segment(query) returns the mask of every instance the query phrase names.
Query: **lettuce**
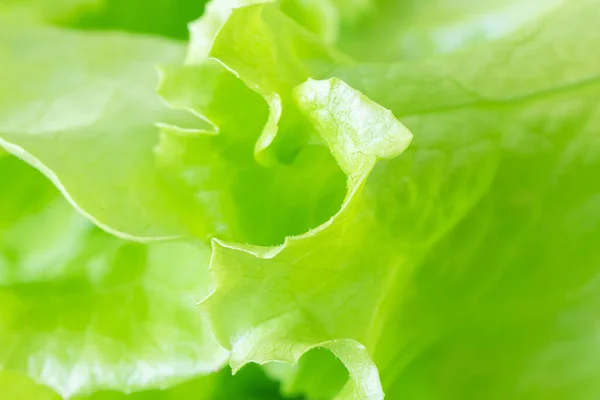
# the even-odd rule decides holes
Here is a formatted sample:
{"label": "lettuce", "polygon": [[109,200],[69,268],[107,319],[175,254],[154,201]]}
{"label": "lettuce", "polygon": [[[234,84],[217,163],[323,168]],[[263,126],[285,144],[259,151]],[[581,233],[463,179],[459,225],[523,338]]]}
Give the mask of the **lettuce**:
{"label": "lettuce", "polygon": [[[262,370],[257,366],[251,366],[232,376],[230,370],[225,369],[217,373],[201,377],[167,389],[141,391],[129,394],[122,393],[115,391],[98,391],[90,395],[71,397],[77,400],[177,400],[184,399],[207,400],[223,400],[241,398],[248,400],[281,400],[276,382],[267,378]],[[25,375],[5,370],[0,373],[0,382],[2,386],[3,394],[12,399],[58,400],[62,398],[47,387],[37,384]],[[290,400],[298,400],[298,397],[291,397]]]}
{"label": "lettuce", "polygon": [[310,0],[211,0],[190,27],[187,51],[179,40],[183,24],[199,15],[202,2],[171,8],[163,1],[136,20],[137,1],[99,2],[92,8],[55,0],[56,8],[25,0],[0,8],[0,144],[7,153],[0,156],[0,390],[16,398],[263,399],[300,396],[307,399],[498,399],[583,400],[599,398],[597,305],[599,300],[600,174],[600,60],[593,51],[600,46],[598,0],[548,1],[495,0],[479,5],[464,1]]}
{"label": "lettuce", "polygon": [[[15,158],[9,157],[0,160],[2,181],[3,215],[14,216],[9,220],[3,219],[0,232],[1,298],[0,362],[5,369],[26,373],[38,382],[44,383],[65,397],[107,389],[128,391],[169,386],[199,375],[211,373],[222,368],[228,353],[218,345],[204,316],[193,306],[210,292],[210,278],[197,265],[207,265],[209,254],[206,247],[189,243],[164,243],[147,245],[125,242],[104,233],[80,216],[39,173]],[[171,274],[166,265],[177,267],[177,274]]]}

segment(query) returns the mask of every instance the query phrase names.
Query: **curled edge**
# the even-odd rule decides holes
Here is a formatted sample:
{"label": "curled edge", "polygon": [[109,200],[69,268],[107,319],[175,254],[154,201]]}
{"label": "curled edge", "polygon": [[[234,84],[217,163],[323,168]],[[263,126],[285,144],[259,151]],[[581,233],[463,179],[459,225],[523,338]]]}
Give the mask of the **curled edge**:
{"label": "curled edge", "polygon": [[[326,348],[342,361],[351,379],[335,399],[340,400],[382,400],[384,396],[377,368],[364,345],[354,339],[346,337],[333,338],[305,326],[298,314],[302,312],[291,308],[256,324],[250,316],[254,307],[260,307],[252,297],[252,286],[246,291],[236,287],[238,281],[230,282],[228,273],[239,278],[238,272],[249,273],[251,282],[263,283],[264,266],[260,263],[267,261],[275,262],[280,254],[297,243],[301,243],[327,231],[339,223],[343,224],[347,215],[360,200],[362,190],[378,159],[396,157],[409,146],[413,135],[390,112],[338,79],[323,81],[309,80],[295,88],[294,95],[299,107],[313,123],[348,178],[348,194],[340,210],[330,220],[302,235],[287,238],[281,246],[267,247],[227,243],[214,238],[210,269],[216,288],[200,305],[208,315],[216,335],[224,346],[231,349],[230,364],[234,371],[251,362],[262,364],[277,362],[296,364],[305,353],[316,348]],[[303,331],[299,336],[302,340],[294,339],[289,330]],[[278,331],[282,318],[287,328]],[[224,308],[231,316],[221,313],[223,303],[227,303]],[[234,289],[239,296],[227,296]]]}

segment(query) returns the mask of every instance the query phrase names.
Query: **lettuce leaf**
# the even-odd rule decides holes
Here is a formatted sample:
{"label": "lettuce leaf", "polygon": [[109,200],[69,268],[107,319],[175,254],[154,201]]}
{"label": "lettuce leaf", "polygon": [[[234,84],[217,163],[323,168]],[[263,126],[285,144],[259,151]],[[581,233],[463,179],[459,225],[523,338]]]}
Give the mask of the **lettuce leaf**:
{"label": "lettuce leaf", "polygon": [[0,160],[1,191],[0,258],[0,368],[27,374],[37,382],[43,383],[65,397],[107,389],[127,391],[170,386],[195,376],[212,373],[220,369],[227,357],[227,352],[218,345],[204,316],[198,312],[195,304],[209,293],[212,284],[207,272],[208,255],[207,248],[198,243],[175,242],[149,245],[125,242],[104,233],[77,214],[39,173],[15,158],[6,156]]}
{"label": "lettuce leaf", "polygon": [[81,14],[94,11],[102,5],[103,0],[4,0],[0,5],[0,17],[4,15],[10,15],[11,19],[22,21],[31,21],[57,23],[65,24],[71,22]]}
{"label": "lettuce leaf", "polygon": [[20,400],[36,399],[37,400],[60,400],[60,397],[45,386],[37,384],[29,378],[27,376],[10,371],[2,370],[0,373],[0,387],[4,396],[11,399]]}
{"label": "lettuce leaf", "polygon": [[365,62],[393,62],[398,60],[419,58],[441,53],[448,53],[477,45],[481,45],[512,34],[534,23],[546,14],[560,7],[564,0],[493,0],[477,3],[466,0],[407,0],[401,1],[377,0],[362,14],[362,18],[344,26],[339,38],[339,46],[354,57]]}
{"label": "lettuce leaf", "polygon": [[[282,400],[283,398],[279,395],[277,382],[268,379],[258,366],[248,366],[234,376],[228,368],[217,373],[199,378],[171,388],[162,390],[150,390],[127,394],[115,392],[101,391],[88,396],[78,396],[72,398],[76,400],[184,400],[188,399],[201,400],[228,400],[233,399],[256,400]],[[10,371],[0,371],[0,386],[3,390],[3,394],[14,400],[59,400],[62,398],[48,388],[34,382],[26,376]],[[288,397],[289,400],[300,400],[296,397]]]}
{"label": "lettuce leaf", "polygon": [[[594,27],[600,23],[597,0],[538,2],[493,1],[477,7],[462,2],[312,1],[212,1],[192,26],[187,59],[176,42],[117,33],[89,33],[3,24],[0,73],[7,89],[0,96],[0,144],[45,173],[78,211],[104,230],[122,238],[147,241],[187,237],[201,240],[147,245],[124,242],[89,227],[70,234],[68,224],[51,223],[58,230],[37,243],[30,227],[12,231],[26,220],[19,200],[5,201],[8,254],[30,253],[28,245],[63,261],[42,267],[29,264],[0,268],[9,290],[0,332],[3,342],[19,329],[17,301],[34,302],[34,310],[46,310],[40,320],[56,327],[65,317],[79,339],[85,307],[69,308],[69,292],[56,289],[86,255],[90,246],[112,261],[120,254],[159,281],[184,277],[165,268],[172,263],[197,273],[202,262],[184,251],[212,239],[211,269],[214,286],[198,274],[195,289],[174,285],[168,299],[199,299],[219,342],[231,351],[228,359],[234,371],[251,362],[265,364],[270,375],[282,380],[284,393],[315,399],[493,399],[588,400],[600,396],[597,372],[598,239],[600,235],[597,178],[600,168],[597,137],[600,62],[592,53],[600,44]],[[36,350],[32,339],[3,363],[67,393],[76,385],[58,369],[43,376],[24,360],[60,355],[62,365],[87,368],[61,353],[78,339],[60,340],[56,348]],[[161,363],[170,363],[163,353],[147,363],[152,380],[129,383],[129,373],[120,371],[106,382],[88,374],[87,389],[138,390],[177,383],[207,371],[174,370],[161,376]],[[93,266],[74,290],[76,300],[94,298],[92,312],[114,321],[111,304],[122,302],[122,293],[107,296],[94,285],[106,270]],[[150,291],[144,273],[120,267],[114,260],[108,285],[130,282],[163,310],[166,299]],[[49,302],[40,290],[10,292],[26,280],[44,283],[61,296]],[[42,220],[67,221],[68,206]],[[62,250],[71,242],[83,243],[83,252]],[[32,336],[48,335],[44,325],[34,325]],[[167,255],[153,264],[151,255],[161,247]],[[40,210],[46,210],[45,192],[35,196]],[[188,358],[198,361],[217,356],[211,351]],[[155,94],[157,62],[161,64],[159,95]],[[242,387],[226,396],[249,396]],[[136,360],[153,355],[133,349]],[[95,247],[96,237],[115,244]],[[108,349],[105,369],[113,369]],[[165,326],[159,316],[150,325]],[[146,324],[141,316],[132,329]],[[133,303],[134,316],[144,310]]]}
{"label": "lettuce leaf", "polygon": [[188,38],[187,24],[202,15],[206,0],[155,0],[151,3],[141,0],[103,0],[100,6],[80,12],[76,17],[67,22],[66,26],[87,30],[118,30],[165,36],[171,38],[183,40]]}
{"label": "lettuce leaf", "polygon": [[[295,363],[308,350],[318,346],[328,348],[345,363],[352,379],[339,398],[381,398],[373,368],[377,364],[385,391],[390,398],[564,398],[566,393],[581,399],[599,389],[579,350],[569,354],[565,348],[561,360],[581,366],[564,378],[562,368],[552,368],[541,362],[560,349],[558,338],[567,334],[575,349],[591,348],[589,319],[567,326],[559,321],[575,318],[587,304],[596,304],[588,286],[597,277],[597,252],[592,250],[598,235],[596,214],[591,211],[599,188],[589,180],[598,170],[594,137],[597,127],[598,63],[586,49],[597,47],[598,36],[585,25],[573,23],[586,14],[588,22],[597,2],[584,1],[566,5],[536,26],[490,48],[420,62],[378,67],[347,66],[334,71],[392,110],[415,133],[415,142],[404,155],[377,165],[364,187],[352,185],[358,175],[351,167],[369,166],[372,161],[347,161],[346,156],[370,154],[363,146],[383,144],[381,156],[392,156],[403,141],[385,138],[391,131],[383,110],[352,108],[362,103],[340,81],[310,82],[297,88],[299,108],[305,108],[349,179],[349,198],[335,218],[305,235],[287,239],[281,247],[265,248],[215,241],[211,266],[217,280],[217,290],[204,304],[220,339],[232,347],[232,365],[279,360]],[[256,31],[252,22],[267,23],[265,19],[251,18],[235,25]],[[434,387],[426,384],[441,373],[447,383]],[[568,262],[577,264],[577,273],[563,267]],[[574,222],[585,214],[590,224]]]}
{"label": "lettuce leaf", "polygon": [[[179,119],[179,115],[172,115],[154,92],[158,81],[155,69],[157,63],[178,60],[183,56],[180,45],[164,40],[109,33],[84,33],[8,22],[0,28],[0,51],[3,61],[0,67],[4,88],[0,96],[0,141],[7,150],[23,158],[44,172],[61,190],[72,204],[99,225],[121,236],[145,239],[187,235],[193,228],[193,214],[187,214],[188,209],[168,190],[155,168],[153,148],[158,140],[158,130],[154,124],[161,119]],[[12,51],[17,46],[21,51]]]}

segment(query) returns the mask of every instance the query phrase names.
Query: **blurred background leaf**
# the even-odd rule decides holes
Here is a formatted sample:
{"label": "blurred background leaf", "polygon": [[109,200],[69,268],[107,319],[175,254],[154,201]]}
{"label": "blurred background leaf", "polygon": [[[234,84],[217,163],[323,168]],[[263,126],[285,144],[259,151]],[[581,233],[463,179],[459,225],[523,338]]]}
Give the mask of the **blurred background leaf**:
{"label": "blurred background leaf", "polygon": [[105,30],[120,30],[159,35],[184,40],[188,38],[187,24],[201,16],[204,10],[206,0],[104,0],[100,7],[81,14],[73,21],[68,26],[84,29]]}

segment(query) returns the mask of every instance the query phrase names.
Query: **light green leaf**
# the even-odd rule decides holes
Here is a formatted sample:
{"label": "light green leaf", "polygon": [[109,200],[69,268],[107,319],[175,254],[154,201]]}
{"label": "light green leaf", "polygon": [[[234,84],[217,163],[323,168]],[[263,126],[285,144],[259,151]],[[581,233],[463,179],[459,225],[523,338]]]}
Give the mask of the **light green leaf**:
{"label": "light green leaf", "polygon": [[85,33],[17,25],[9,23],[0,29],[0,45],[2,88],[0,95],[0,143],[5,149],[27,161],[43,172],[58,186],[69,201],[98,225],[120,236],[147,239],[187,235],[203,229],[194,222],[195,211],[182,203],[161,179],[155,167],[153,148],[158,142],[159,131],[154,122],[179,120],[180,116],[167,109],[154,92],[157,84],[155,64],[174,61],[182,57],[182,47],[167,41],[120,34]]}
{"label": "light green leaf", "polygon": [[[196,303],[211,292],[210,279],[206,267],[209,255],[203,244],[177,242],[149,245],[125,242],[110,236],[96,228],[72,210],[51,185],[34,170],[13,157],[5,157],[0,160],[1,192],[0,263],[0,368],[23,373],[66,397],[98,390],[128,391],[172,386],[187,379],[217,371],[227,359],[227,352],[218,345],[203,314],[198,311]],[[18,214],[11,212],[19,202]]]}
{"label": "light green leaf", "polygon": [[60,400],[60,397],[47,387],[35,383],[31,379],[24,375],[9,371],[0,370],[0,390],[3,396],[8,399],[15,400]]}
{"label": "light green leaf", "polygon": [[[204,15],[190,25],[190,43],[187,61],[190,64],[200,64],[208,59],[214,42],[218,35],[220,30],[228,21],[234,10],[249,6],[270,3],[274,3],[285,13],[286,17],[291,19],[327,42],[336,42],[340,27],[341,19],[352,18],[361,13],[369,6],[370,0],[359,0],[345,1],[343,5],[336,0],[212,0],[207,5]],[[245,50],[250,52],[259,50],[250,48]],[[270,40],[277,40],[273,36]],[[260,37],[262,33],[257,32]]]}
{"label": "light green leaf", "polygon": [[[314,398],[330,397],[349,378],[337,397],[348,399],[438,399],[593,400],[598,399],[598,268],[600,151],[597,136],[600,63],[592,50],[600,47],[598,1],[545,2],[542,7],[498,1],[487,4],[500,18],[500,30],[488,29],[486,12],[459,13],[448,25],[444,19],[452,14],[430,1],[407,15],[406,29],[382,37],[388,26],[376,10],[356,9],[346,16],[328,2],[295,1],[259,4],[214,0],[203,28],[194,32],[186,67],[165,68],[161,94],[174,109],[189,111],[184,115],[166,109],[155,95],[151,64],[176,62],[180,52],[174,45],[159,40],[3,26],[2,92],[0,96],[0,137],[4,146],[44,171],[82,212],[107,229],[122,236],[146,239],[185,235],[216,236],[211,264],[218,285],[205,304],[220,341],[232,349],[231,364],[236,368],[248,362],[285,361],[299,366],[271,372],[284,379],[288,392],[301,391]],[[24,267],[5,269],[1,322],[8,327],[1,343],[25,336],[19,329],[26,314],[16,304],[41,305],[35,328],[66,322],[78,334],[90,314],[111,320],[122,292],[105,304],[104,288],[133,281],[145,296],[150,285],[138,279],[147,270],[166,280],[163,269],[150,262],[156,247],[127,244],[99,252],[105,260],[131,260],[139,269],[97,275],[70,263],[41,263],[26,246],[39,247],[49,261],[86,257],[72,248],[96,246],[96,240],[122,244],[85,224],[61,224],[69,207],[53,208],[40,193],[31,218],[41,213],[54,230],[37,238],[29,225],[18,229],[27,214],[14,199],[0,206],[16,216],[6,220],[7,265],[14,265],[14,254],[26,253]],[[364,33],[370,46],[381,41],[385,60],[428,55],[423,61],[369,66],[353,62],[331,47],[341,25],[341,48],[347,49],[351,28]],[[20,346],[10,366],[36,376],[36,362],[23,366],[14,361],[50,351],[33,338]],[[346,375],[320,362],[310,351],[331,352],[346,367]],[[47,301],[44,290],[29,292],[20,288],[40,281],[62,297]],[[48,381],[63,380],[70,391],[85,373],[63,376],[60,368]],[[359,43],[352,55],[371,62],[380,56]],[[333,384],[316,387],[316,375],[335,371]],[[61,287],[64,275],[83,278],[85,285]],[[82,317],[69,301],[74,299],[92,311]],[[173,297],[151,296],[163,309]],[[93,385],[124,387],[124,382],[95,381]],[[208,288],[195,287],[195,301],[207,295]],[[102,359],[109,366],[117,350],[109,350]],[[369,11],[378,25],[369,37]],[[497,13],[505,5],[527,11]],[[62,363],[74,356],[54,350]],[[409,46],[396,52],[395,44],[405,39]],[[61,338],[59,349],[78,340]],[[183,379],[184,368],[167,379]],[[171,262],[177,251],[165,247]],[[344,201],[344,172],[349,190]],[[157,317],[157,326],[173,325]],[[416,136],[408,150],[409,131]],[[453,55],[434,55],[461,48]],[[487,46],[469,46],[483,39]]]}
{"label": "light green leaf", "polygon": [[274,0],[213,0],[208,2],[205,12],[202,17],[190,24],[190,44],[187,59],[187,63],[192,64],[198,64],[208,59],[213,42],[218,32],[228,19],[234,9],[239,7],[273,1]]}
{"label": "light green leaf", "polygon": [[[232,10],[228,3],[215,1],[209,7],[206,15],[198,21],[198,27],[212,26],[214,21],[226,21],[218,30],[210,51],[201,44],[202,40],[212,41],[202,29],[192,29],[192,39],[187,66],[165,68],[159,92],[173,108],[187,110],[207,122],[207,129],[193,136],[182,126],[165,129],[158,150],[158,161],[164,172],[179,189],[182,196],[195,199],[206,212],[203,218],[205,226],[212,227],[211,233],[223,239],[265,245],[280,244],[286,236],[303,233],[325,221],[340,207],[344,194],[344,178],[329,152],[320,142],[309,142],[314,129],[294,104],[292,88],[312,75],[325,75],[337,64],[337,54],[321,42],[319,38],[285,15],[277,4],[256,4]],[[207,60],[209,54],[220,62]],[[268,47],[276,47],[278,51],[270,52]]]}
{"label": "light green leaf", "polygon": [[[331,74],[342,78],[380,103],[391,109],[401,118],[460,108],[495,107],[545,96],[581,85],[585,85],[599,77],[598,61],[586,51],[591,46],[596,46],[600,40],[589,28],[588,24],[572,27],[571,22],[587,14],[590,21],[595,20],[596,14],[591,12],[596,6],[595,0],[579,0],[561,8],[541,22],[530,26],[521,33],[491,46],[479,48],[472,52],[465,52],[420,61],[388,64],[369,64],[342,66]],[[494,80],[486,75],[484,71],[494,71]],[[388,90],[397,86],[399,90]]]}
{"label": "light green leaf", "polygon": [[4,15],[8,15],[13,19],[21,22],[28,21],[37,21],[57,23],[66,23],[76,18],[82,13],[98,8],[104,0],[3,0],[0,4],[0,18]]}
{"label": "light green leaf", "polygon": [[[597,139],[600,114],[598,107],[600,62],[588,50],[599,45],[593,26],[600,21],[595,0],[572,2],[523,34],[476,51],[392,66],[344,67],[335,72],[390,109],[416,135],[413,144],[398,157],[373,164],[379,156],[392,157],[402,149],[402,128],[386,112],[338,81],[309,82],[298,89],[298,104],[309,116],[350,179],[350,194],[340,212],[325,224],[278,247],[259,247],[214,241],[211,265],[218,289],[204,302],[219,339],[232,347],[232,365],[278,360],[294,363],[312,347],[327,347],[344,362],[352,378],[339,398],[374,399],[384,396],[377,388],[377,369],[385,396],[392,399],[595,399],[600,393],[596,372],[599,349],[596,326],[600,256],[595,245],[600,238],[599,187],[594,177],[600,173],[600,147]],[[332,349],[332,344],[342,342],[344,350]]]}
{"label": "light green leaf", "polygon": [[[328,219],[341,204],[345,192],[344,178],[326,147],[314,145],[305,147],[290,165],[279,164],[266,168],[259,164],[254,157],[255,143],[267,118],[267,108],[260,96],[249,89],[230,72],[214,61],[199,66],[179,67],[165,70],[160,92],[175,108],[188,110],[208,121],[209,129],[205,133],[187,134],[179,129],[164,130],[156,151],[158,164],[163,174],[179,192],[179,196],[196,203],[198,209],[204,210],[202,225],[212,228],[211,234],[232,240],[268,245],[281,243],[287,235],[302,233]],[[300,190],[304,196],[296,196]]]}
{"label": "light green leaf", "polygon": [[[219,339],[232,345],[231,363],[234,369],[250,361],[263,363],[274,360],[296,363],[303,354],[316,347],[326,348],[335,354],[347,367],[351,379],[341,398],[359,398],[374,399],[383,397],[376,370],[357,335],[345,335],[335,329],[335,314],[326,307],[319,307],[329,304],[342,304],[362,291],[363,299],[358,309],[347,310],[357,327],[363,326],[360,315],[374,307],[373,303],[364,302],[369,290],[377,289],[369,279],[353,283],[351,291],[345,288],[357,274],[347,262],[336,263],[340,253],[330,246],[333,242],[347,249],[364,250],[359,241],[349,243],[346,231],[352,227],[355,214],[363,215],[355,211],[357,194],[379,157],[389,158],[401,153],[409,144],[411,135],[390,113],[338,80],[325,81],[309,81],[296,89],[296,98],[299,106],[314,123],[348,177],[349,196],[337,218],[302,236],[287,239],[283,246],[276,248],[260,248],[214,242],[212,264],[218,290],[204,303]],[[260,295],[256,294],[256,302],[243,309],[234,306],[250,293],[254,293],[256,285],[271,288]],[[373,255],[364,252],[350,254],[356,269],[363,269],[362,262]],[[315,287],[312,279],[317,272],[322,283]],[[317,243],[327,244],[327,256],[318,248]],[[339,279],[344,270],[348,272],[344,279]],[[345,238],[343,242],[336,241],[336,237]]]}
{"label": "light green leaf", "polygon": [[327,45],[316,35],[285,15],[279,3],[264,3],[234,10],[229,18],[219,31],[210,50],[210,56],[217,59],[232,71],[252,89],[261,95],[269,105],[270,115],[256,144],[256,158],[263,164],[268,166],[278,162],[288,163],[294,158],[301,147],[309,141],[311,134],[311,128],[296,110],[291,92],[294,87],[310,77],[317,78],[327,76],[335,67],[348,61],[343,55]]}
{"label": "light green leaf", "polygon": [[562,0],[493,0],[482,2],[473,2],[469,0],[406,0],[402,1],[378,0],[361,19],[344,27],[338,45],[357,59],[367,62],[390,62],[429,56],[435,54],[452,52],[499,39],[510,35],[535,23],[549,12],[558,8],[566,2]]}
{"label": "light green leaf", "polygon": [[250,365],[240,371],[236,375],[232,375],[231,370],[227,368],[219,372],[193,380],[166,390],[158,390],[137,392],[129,394],[125,394],[113,392],[98,392],[91,396],[77,397],[76,400],[229,400],[233,399],[254,400],[283,400],[279,393],[279,384],[267,378],[259,366],[255,365]]}
{"label": "light green leaf", "polygon": [[[254,400],[281,400],[285,399],[279,394],[279,385],[265,376],[260,367],[256,365],[250,365],[233,375],[228,369],[184,383],[169,389],[141,391],[128,394],[105,391],[97,392],[88,396],[78,396],[72,398],[75,400],[229,400],[233,399]],[[7,371],[0,371],[0,389],[3,395],[12,400],[61,400],[62,398],[46,387],[37,384],[24,375]],[[299,397],[286,397],[287,400],[299,400]]]}

